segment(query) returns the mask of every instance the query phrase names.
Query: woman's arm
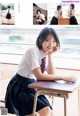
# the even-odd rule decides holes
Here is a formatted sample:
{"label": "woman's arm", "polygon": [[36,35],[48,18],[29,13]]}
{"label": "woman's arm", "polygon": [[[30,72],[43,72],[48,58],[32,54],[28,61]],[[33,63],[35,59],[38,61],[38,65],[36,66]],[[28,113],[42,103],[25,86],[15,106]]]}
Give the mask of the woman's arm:
{"label": "woman's arm", "polygon": [[49,53],[48,54],[48,62],[49,64],[48,69],[48,73],[50,74],[46,74],[42,73],[40,67],[33,69],[32,72],[35,76],[37,79],[38,80],[52,81],[57,80],[63,80],[67,82],[75,82],[76,80],[77,79],[73,76],[59,76],[61,75],[58,76],[53,74],[55,73],[54,68],[52,61],[52,53],[55,53],[59,48],[60,47],[55,47],[53,51]]}
{"label": "woman's arm", "polygon": [[68,13],[68,17],[74,16],[74,15],[73,11],[69,10]]}
{"label": "woman's arm", "polygon": [[47,70],[48,74],[53,74],[54,76],[55,72],[55,68],[53,63],[53,59],[52,54],[48,54],[48,72]]}
{"label": "woman's arm", "polygon": [[37,68],[32,71],[35,76],[37,79],[38,80],[52,81],[57,80],[63,80],[67,82],[75,82],[76,80],[76,78],[72,76],[66,76],[68,77],[64,76],[66,77],[62,76],[57,76],[49,74],[45,74],[41,72],[40,68]]}
{"label": "woman's arm", "polygon": [[58,18],[62,18],[62,12],[59,11],[58,14]]}

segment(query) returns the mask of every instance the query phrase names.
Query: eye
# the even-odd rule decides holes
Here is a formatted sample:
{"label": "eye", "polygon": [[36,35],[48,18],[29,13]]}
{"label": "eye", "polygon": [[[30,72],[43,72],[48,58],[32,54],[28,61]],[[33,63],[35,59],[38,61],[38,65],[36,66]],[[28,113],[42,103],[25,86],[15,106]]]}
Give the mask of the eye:
{"label": "eye", "polygon": [[47,42],[50,40],[46,39],[46,43]]}
{"label": "eye", "polygon": [[53,43],[56,43],[56,41],[53,41]]}

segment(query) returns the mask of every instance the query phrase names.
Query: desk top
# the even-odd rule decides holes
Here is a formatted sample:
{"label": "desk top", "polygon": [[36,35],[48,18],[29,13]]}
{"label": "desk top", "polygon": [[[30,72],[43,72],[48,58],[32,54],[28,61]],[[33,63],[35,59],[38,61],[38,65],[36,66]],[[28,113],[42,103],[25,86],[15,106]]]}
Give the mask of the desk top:
{"label": "desk top", "polygon": [[56,81],[52,82],[48,81],[38,81],[29,85],[29,88],[35,88],[39,90],[46,90],[55,92],[59,91],[58,92],[70,93],[73,92],[76,88],[80,86],[80,81],[78,81],[74,83],[68,83],[64,81]]}
{"label": "desk top", "polygon": [[58,24],[61,25],[69,25],[70,23],[70,18],[58,18]]}

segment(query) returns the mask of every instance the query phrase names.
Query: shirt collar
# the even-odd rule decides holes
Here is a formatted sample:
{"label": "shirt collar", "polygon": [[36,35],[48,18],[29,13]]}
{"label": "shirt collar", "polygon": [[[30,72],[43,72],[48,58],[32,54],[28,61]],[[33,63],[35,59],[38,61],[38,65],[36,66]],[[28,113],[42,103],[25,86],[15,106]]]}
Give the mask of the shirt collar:
{"label": "shirt collar", "polygon": [[41,58],[42,60],[45,56],[46,58],[46,55],[41,49],[40,52]]}
{"label": "shirt collar", "polygon": [[47,56],[46,55],[42,50],[41,50],[37,47],[37,48],[39,51],[41,59],[42,59]]}

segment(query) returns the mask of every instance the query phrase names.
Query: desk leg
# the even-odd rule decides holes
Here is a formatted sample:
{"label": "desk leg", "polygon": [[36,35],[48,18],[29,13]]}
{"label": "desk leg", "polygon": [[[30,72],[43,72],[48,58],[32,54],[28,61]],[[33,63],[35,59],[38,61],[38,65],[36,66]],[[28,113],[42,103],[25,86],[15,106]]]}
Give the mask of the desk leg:
{"label": "desk leg", "polygon": [[64,97],[64,116],[67,116],[66,105],[66,101],[67,99],[65,94]]}
{"label": "desk leg", "polygon": [[39,93],[36,92],[34,99],[33,111],[33,116],[35,116],[36,109],[37,101],[37,94]]}
{"label": "desk leg", "polygon": [[54,96],[52,96],[52,108],[53,106]]}
{"label": "desk leg", "polygon": [[80,116],[80,88],[79,86],[78,93],[78,116]]}

